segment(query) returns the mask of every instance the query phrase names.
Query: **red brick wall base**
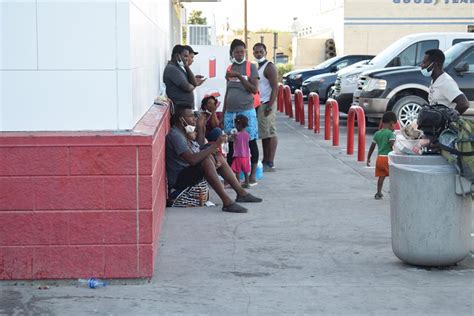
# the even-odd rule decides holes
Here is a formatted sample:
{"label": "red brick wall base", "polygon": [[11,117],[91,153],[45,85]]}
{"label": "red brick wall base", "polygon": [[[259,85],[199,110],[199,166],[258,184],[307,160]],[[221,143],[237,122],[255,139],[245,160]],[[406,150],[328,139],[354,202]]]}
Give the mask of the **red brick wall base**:
{"label": "red brick wall base", "polygon": [[105,278],[143,278],[152,276],[154,264],[165,207],[166,191],[165,160],[165,136],[169,128],[169,108],[165,106],[152,106],[132,131],[100,132],[0,132],[0,279],[62,279],[96,277]]}

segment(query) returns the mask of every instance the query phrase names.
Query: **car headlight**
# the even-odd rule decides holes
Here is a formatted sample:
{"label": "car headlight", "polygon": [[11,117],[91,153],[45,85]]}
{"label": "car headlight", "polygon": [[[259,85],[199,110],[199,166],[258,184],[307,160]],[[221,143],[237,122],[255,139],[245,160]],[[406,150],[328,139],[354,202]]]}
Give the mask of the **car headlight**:
{"label": "car headlight", "polygon": [[356,84],[359,76],[359,74],[352,74],[354,75],[350,75],[344,78],[343,79],[344,83],[348,85],[351,85]]}
{"label": "car headlight", "polygon": [[370,78],[370,79],[367,80],[362,89],[364,91],[371,92],[369,91],[378,90],[385,90],[387,85],[387,81],[386,80]]}

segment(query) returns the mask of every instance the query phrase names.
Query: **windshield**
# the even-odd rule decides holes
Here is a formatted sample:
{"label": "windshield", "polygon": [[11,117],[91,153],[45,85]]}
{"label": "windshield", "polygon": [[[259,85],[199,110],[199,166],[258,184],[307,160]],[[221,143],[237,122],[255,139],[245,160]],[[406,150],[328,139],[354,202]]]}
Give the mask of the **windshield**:
{"label": "windshield", "polygon": [[391,61],[396,55],[400,51],[406,47],[406,42],[410,41],[409,40],[408,38],[403,38],[396,41],[389,46],[381,52],[368,63],[371,65],[383,64],[385,67],[385,64]]}
{"label": "windshield", "polygon": [[323,69],[327,67],[335,61],[341,57],[333,57],[325,61],[314,67],[314,69]]}
{"label": "windshield", "polygon": [[464,50],[465,49],[465,45],[459,44],[453,46],[446,51],[445,52],[445,58],[444,67],[446,67],[452,63]]}

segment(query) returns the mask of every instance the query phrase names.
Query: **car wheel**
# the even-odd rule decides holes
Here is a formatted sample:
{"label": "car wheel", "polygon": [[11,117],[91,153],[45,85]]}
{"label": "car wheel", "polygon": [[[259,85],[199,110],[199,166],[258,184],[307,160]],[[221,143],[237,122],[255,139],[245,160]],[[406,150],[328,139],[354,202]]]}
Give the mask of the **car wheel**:
{"label": "car wheel", "polygon": [[397,101],[394,106],[392,111],[396,114],[399,121],[401,127],[404,127],[408,125],[413,122],[416,122],[418,115],[423,105],[427,103],[427,101],[420,97],[416,96],[406,96]]}

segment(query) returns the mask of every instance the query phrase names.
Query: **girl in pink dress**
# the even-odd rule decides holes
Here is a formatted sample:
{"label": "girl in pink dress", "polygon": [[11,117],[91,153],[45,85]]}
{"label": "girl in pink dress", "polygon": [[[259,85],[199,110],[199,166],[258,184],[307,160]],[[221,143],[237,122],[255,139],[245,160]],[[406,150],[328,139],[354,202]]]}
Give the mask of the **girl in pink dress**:
{"label": "girl in pink dress", "polygon": [[242,187],[246,188],[250,188],[249,178],[249,174],[251,170],[250,163],[250,155],[249,142],[250,136],[246,129],[248,125],[248,118],[243,115],[237,115],[235,119],[234,124],[237,130],[233,135],[233,144],[234,148],[233,157],[233,161],[231,167],[237,178],[240,182],[240,175],[242,171],[245,177],[245,181]]}

